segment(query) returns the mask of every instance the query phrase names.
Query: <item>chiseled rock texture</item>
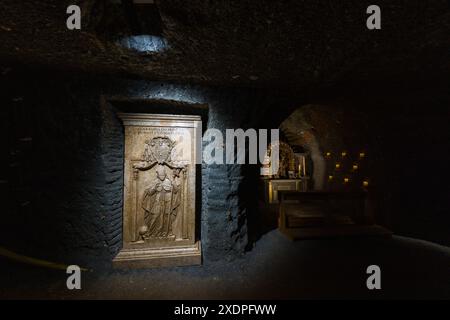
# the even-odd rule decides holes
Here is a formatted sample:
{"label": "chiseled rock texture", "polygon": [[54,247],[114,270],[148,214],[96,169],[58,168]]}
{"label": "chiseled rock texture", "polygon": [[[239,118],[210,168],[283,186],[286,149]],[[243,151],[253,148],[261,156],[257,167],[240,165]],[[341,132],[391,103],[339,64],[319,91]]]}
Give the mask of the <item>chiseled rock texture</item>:
{"label": "chiseled rock texture", "polygon": [[[105,0],[82,0],[82,31],[68,31],[65,25],[66,9],[73,0],[3,0],[0,15],[0,82],[4,96],[0,113],[2,156],[10,165],[0,181],[1,195],[5,197],[0,228],[0,240],[4,246],[26,255],[67,263],[108,265],[121,246],[123,168],[123,129],[115,114],[125,105],[116,101],[134,100],[127,108],[144,112],[155,112],[144,100],[152,99],[172,101],[166,112],[185,113],[177,102],[208,105],[208,111],[204,121],[205,128],[277,128],[295,109],[310,105],[325,106],[323,110],[306,109],[301,111],[303,126],[316,140],[310,147],[318,155],[327,150],[337,153],[340,146],[367,146],[370,165],[371,193],[376,199],[377,221],[399,233],[448,244],[448,185],[441,173],[448,171],[448,161],[444,155],[448,147],[448,55],[450,22],[447,1],[378,1],[382,11],[382,30],[370,31],[365,26],[368,1],[271,1],[267,0],[229,1],[158,1],[162,33],[170,48],[163,52],[142,55],[119,45],[117,39],[132,35],[122,10]],[[251,248],[260,235],[257,189],[258,167],[233,165],[203,165],[198,194],[200,198],[198,217],[205,263],[235,259]],[[306,142],[293,131],[289,135],[301,144]]]}
{"label": "chiseled rock texture", "polygon": [[[366,8],[374,2],[355,0],[333,3],[327,0],[301,1],[246,0],[242,1],[167,0],[157,1],[162,33],[171,49],[143,57],[117,44],[117,40],[131,35],[130,26],[120,5],[107,0],[37,0],[31,1],[3,0],[0,15],[0,57],[9,59],[90,72],[94,70],[109,74],[130,75],[163,80],[176,80],[193,83],[263,87],[274,86],[294,88],[341,82],[351,78],[362,80],[398,76],[405,73],[418,76],[437,70],[444,73],[449,71],[447,54],[449,44],[448,35],[450,30],[448,2],[444,0],[422,1],[404,1],[380,0],[375,3],[381,8],[382,30],[369,31],[366,26]],[[70,32],[65,25],[67,5],[80,3],[82,14],[82,30]]]}
{"label": "chiseled rock texture", "polygon": [[[3,246],[30,256],[68,263],[108,265],[121,246],[123,166],[123,128],[115,113],[126,107],[130,112],[134,108],[141,112],[156,112],[152,105],[145,103],[146,99],[172,100],[172,112],[174,108],[184,112],[175,102],[207,104],[209,110],[204,118],[204,128],[276,128],[297,108],[303,109],[308,129],[316,138],[318,152],[330,150],[335,154],[345,147],[367,147],[369,176],[371,183],[370,193],[375,203],[376,221],[401,234],[448,244],[448,224],[446,182],[439,174],[446,171],[447,162],[443,153],[448,141],[446,109],[450,98],[445,83],[436,82],[431,89],[418,84],[377,89],[379,96],[372,100],[372,86],[358,92],[350,86],[341,92],[329,92],[319,97],[310,96],[308,100],[320,102],[321,108],[306,107],[305,99],[275,90],[196,86],[171,83],[90,76],[86,74],[54,72],[14,65],[1,68],[1,83],[6,95],[1,113],[3,148],[3,158],[8,161],[9,167],[0,185],[5,205],[0,226],[0,236]],[[202,164],[199,180],[198,226],[203,246],[204,263],[236,259],[254,246],[264,227],[260,225],[264,219],[258,209],[258,166]]]}
{"label": "chiseled rock texture", "polygon": [[[270,106],[271,97],[261,91],[240,89],[197,87],[156,82],[99,78],[54,73],[49,77],[41,78],[40,73],[30,74],[5,69],[11,90],[9,94],[9,107],[5,113],[10,132],[11,142],[26,140],[9,146],[17,153],[8,155],[11,163],[18,162],[20,167],[13,167],[8,178],[10,197],[16,201],[8,201],[10,212],[16,212],[6,217],[3,237],[7,246],[23,254],[70,263],[108,265],[121,247],[123,168],[123,128],[116,114],[125,102],[132,110],[152,112],[152,106],[138,101],[163,98],[173,101],[205,104],[210,108],[204,118],[204,128],[215,128],[223,131],[225,137],[225,128],[238,128],[257,127],[264,110]],[[197,193],[199,198],[198,227],[203,246],[204,262],[233,259],[241,255],[250,247],[247,224],[248,199],[254,200],[256,179],[252,187],[246,186],[248,180],[241,165],[210,165],[202,164]],[[20,226],[20,234],[10,226]],[[31,145],[28,151],[23,144]],[[182,114],[186,110],[177,109]]]}

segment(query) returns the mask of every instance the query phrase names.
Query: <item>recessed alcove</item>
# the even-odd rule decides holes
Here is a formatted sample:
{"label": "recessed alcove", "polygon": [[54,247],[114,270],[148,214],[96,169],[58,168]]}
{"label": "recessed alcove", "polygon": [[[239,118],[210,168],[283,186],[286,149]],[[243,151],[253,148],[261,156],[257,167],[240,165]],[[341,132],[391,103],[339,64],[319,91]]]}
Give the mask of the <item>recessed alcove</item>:
{"label": "recessed alcove", "polygon": [[[279,229],[291,240],[361,235],[382,236],[390,236],[391,231],[376,224],[373,209],[374,205],[369,186],[370,176],[368,146],[361,143],[360,139],[351,137],[352,131],[358,130],[352,115],[336,109],[331,106],[308,104],[295,109],[280,123],[279,168],[274,172],[268,159],[261,172],[259,209],[266,222],[265,230]],[[269,146],[269,150],[274,146]]]}
{"label": "recessed alcove", "polygon": [[96,34],[100,37],[112,42],[135,53],[142,55],[151,55],[157,53],[161,53],[169,49],[169,44],[167,40],[164,36],[164,27],[158,7],[155,1],[120,0],[118,1],[104,1],[85,5],[92,6],[92,14],[88,21],[89,28],[95,29]]}
{"label": "recessed alcove", "polygon": [[[103,108],[108,108],[120,118],[120,123],[125,129],[125,136],[117,137],[117,144],[124,144],[123,149],[117,148],[116,152],[124,152],[123,174],[124,178],[124,199],[121,217],[123,221],[122,229],[116,229],[117,235],[123,242],[122,249],[114,259],[114,264],[119,267],[132,268],[178,265],[201,264],[201,232],[202,198],[202,171],[201,160],[192,161],[202,153],[196,152],[194,148],[201,148],[201,137],[207,126],[208,112],[208,104],[189,103],[166,99],[138,99],[114,97],[102,97]],[[134,141],[140,137],[148,143],[145,153],[152,149],[153,158],[139,158],[145,148]],[[156,148],[165,148],[150,142],[156,139],[160,144],[167,140],[170,151],[163,156]],[[128,168],[131,164],[146,163],[141,172]],[[164,171],[164,180],[145,178],[153,173],[159,178]],[[160,197],[170,197],[170,201],[158,203]],[[167,190],[156,191],[159,184],[164,185]],[[191,160],[183,164],[178,160],[187,157]],[[191,249],[192,253],[188,253],[188,247],[192,241]],[[146,196],[150,189],[155,195]],[[145,227],[149,235],[140,231]],[[142,178],[147,182],[138,183]],[[131,189],[134,194],[128,195]],[[160,213],[158,208],[164,208]],[[144,191],[144,196],[139,195]],[[163,254],[163,249],[168,252]],[[169,222],[158,222],[168,220]]]}

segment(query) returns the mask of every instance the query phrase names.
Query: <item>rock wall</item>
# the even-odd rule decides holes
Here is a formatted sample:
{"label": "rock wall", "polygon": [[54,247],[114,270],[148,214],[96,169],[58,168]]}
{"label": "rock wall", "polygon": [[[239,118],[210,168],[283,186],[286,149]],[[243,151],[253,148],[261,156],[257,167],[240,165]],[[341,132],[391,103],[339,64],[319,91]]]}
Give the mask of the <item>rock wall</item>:
{"label": "rock wall", "polygon": [[[200,87],[154,82],[113,79],[55,73],[44,76],[40,74],[12,70],[5,84],[10,88],[8,102],[9,149],[22,156],[17,173],[24,175],[22,167],[29,166],[27,181],[19,182],[12,170],[6,179],[11,213],[3,225],[6,231],[4,237],[6,245],[24,254],[71,263],[108,265],[121,246],[123,166],[123,128],[116,114],[120,107],[115,101],[129,101],[141,111],[151,113],[153,109],[141,101],[155,99],[207,104],[208,110],[204,128],[215,128],[223,131],[227,128],[239,128],[258,127],[258,122],[272,99],[262,91],[238,89]],[[210,165],[202,164],[199,180],[201,187],[199,209],[199,225],[205,262],[234,259],[242,254],[249,245],[247,222],[248,199],[254,199],[254,188],[245,187],[244,165]],[[20,142],[29,138],[30,150],[20,149]],[[19,226],[21,233],[9,228]]]}
{"label": "rock wall", "polygon": [[[346,146],[367,146],[371,177],[371,196],[374,200],[377,221],[391,228],[397,233],[448,244],[447,182],[443,175],[447,170],[448,114],[445,108],[450,100],[444,86],[426,90],[406,88],[381,91],[371,99],[365,98],[373,93],[350,88],[335,95],[329,94],[326,99],[308,98],[308,103],[276,89],[270,90],[198,86],[94,76],[12,66],[1,68],[1,83],[4,94],[1,111],[2,157],[9,163],[0,178],[0,185],[4,206],[0,228],[0,239],[3,246],[22,254],[71,264],[108,266],[121,246],[123,166],[123,128],[115,114],[120,107],[116,101],[130,101],[143,112],[155,112],[144,102],[149,99],[169,100],[191,104],[199,103],[208,105],[205,127],[223,130],[227,128],[277,128],[297,107],[308,104],[326,106],[321,112],[327,115],[322,122],[320,113],[310,112],[314,119],[305,119],[312,125],[320,151],[337,151]],[[202,164],[199,180],[199,224],[205,263],[235,259],[251,248],[258,235],[260,217],[257,208],[258,167],[249,165],[210,165]],[[326,127],[334,121],[335,129]],[[336,110],[336,117],[329,114]]]}

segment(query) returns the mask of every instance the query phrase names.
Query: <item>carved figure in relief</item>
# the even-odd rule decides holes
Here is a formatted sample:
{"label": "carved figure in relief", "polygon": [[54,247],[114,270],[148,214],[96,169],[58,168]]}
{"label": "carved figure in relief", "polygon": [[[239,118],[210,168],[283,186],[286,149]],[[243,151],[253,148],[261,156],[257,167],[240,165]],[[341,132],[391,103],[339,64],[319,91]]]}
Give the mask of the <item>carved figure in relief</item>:
{"label": "carved figure in relief", "polygon": [[[144,171],[156,166],[156,177],[144,191],[141,206],[144,211],[144,225],[139,228],[139,234],[142,240],[154,238],[175,238],[173,227],[174,221],[182,207],[183,180],[186,173],[186,165],[182,165],[171,160],[171,153],[175,143],[165,136],[159,136],[147,141],[143,157],[143,161],[133,165],[136,175],[138,170]],[[167,173],[168,171],[172,173],[172,177]]]}
{"label": "carved figure in relief", "polygon": [[157,178],[152,182],[151,186],[144,191],[144,196],[142,202],[142,207],[145,212],[144,220],[147,227],[147,232],[143,237],[165,237],[172,236],[171,224],[172,200],[173,188],[172,183],[168,178],[164,166],[159,166],[156,170]]}

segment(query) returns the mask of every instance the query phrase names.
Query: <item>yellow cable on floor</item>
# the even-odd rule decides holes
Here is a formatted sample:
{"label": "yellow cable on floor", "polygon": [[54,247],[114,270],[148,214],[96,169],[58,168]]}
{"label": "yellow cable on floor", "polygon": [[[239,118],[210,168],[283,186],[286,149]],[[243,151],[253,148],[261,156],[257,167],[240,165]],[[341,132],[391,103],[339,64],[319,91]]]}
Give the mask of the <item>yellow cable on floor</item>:
{"label": "yellow cable on floor", "polygon": [[[17,261],[28,264],[44,267],[55,269],[63,270],[67,270],[68,265],[60,264],[43,260],[25,256],[15,253],[4,248],[0,247],[0,256],[3,256],[11,259]],[[88,271],[88,269],[79,267],[81,268],[79,269],[83,271]]]}

